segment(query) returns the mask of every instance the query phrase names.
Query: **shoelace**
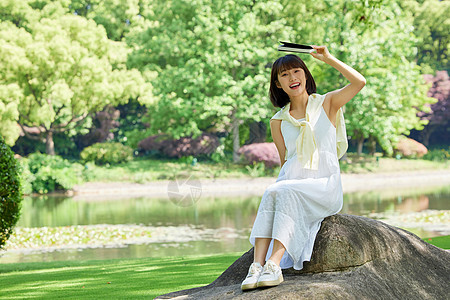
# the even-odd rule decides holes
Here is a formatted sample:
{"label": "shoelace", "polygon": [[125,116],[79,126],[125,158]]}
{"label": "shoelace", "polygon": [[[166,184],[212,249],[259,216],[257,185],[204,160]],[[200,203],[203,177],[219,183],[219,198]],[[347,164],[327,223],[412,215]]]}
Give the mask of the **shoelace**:
{"label": "shoelace", "polygon": [[263,274],[267,274],[274,273],[277,271],[277,266],[273,264],[269,263],[267,263],[264,267],[264,269]]}
{"label": "shoelace", "polygon": [[260,270],[257,265],[253,264],[252,265],[250,268],[249,275],[248,273],[247,277],[251,277]]}

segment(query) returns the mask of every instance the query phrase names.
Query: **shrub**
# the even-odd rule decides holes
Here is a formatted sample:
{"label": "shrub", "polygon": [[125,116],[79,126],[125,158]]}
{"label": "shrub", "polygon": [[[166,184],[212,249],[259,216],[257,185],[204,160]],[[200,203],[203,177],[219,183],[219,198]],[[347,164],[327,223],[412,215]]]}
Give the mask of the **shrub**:
{"label": "shrub", "polygon": [[245,163],[253,165],[254,163],[263,162],[266,168],[272,168],[280,165],[280,161],[278,152],[276,147],[274,143],[255,143],[247,145],[241,147],[238,152],[241,156],[242,159]]}
{"label": "shrub", "polygon": [[435,149],[428,151],[428,153],[423,156],[423,159],[434,161],[440,161],[445,162],[449,160],[450,158],[450,148],[446,149],[448,150],[442,149]]}
{"label": "shrub", "polygon": [[32,183],[34,180],[35,176],[31,173],[29,168],[27,159],[22,157],[18,160],[19,170],[20,170],[19,174],[22,188],[23,194],[31,194],[33,191],[32,187]]}
{"label": "shrub", "polygon": [[80,155],[82,160],[86,162],[92,161],[99,165],[110,164],[116,164],[129,161],[133,158],[133,149],[120,143],[114,142],[116,143],[97,143],[84,149],[83,150]]}
{"label": "shrub", "polygon": [[28,157],[23,163],[24,168],[27,166],[31,174],[30,179],[33,192],[42,193],[46,193],[58,190],[68,190],[72,189],[74,185],[81,182],[83,166],[77,163],[72,163],[56,155],[53,156],[39,153],[35,153],[28,156]]}
{"label": "shrub", "polygon": [[149,151],[156,151],[161,153],[168,157],[175,158],[179,158],[185,156],[190,156],[209,155],[213,154],[220,144],[218,137],[216,135],[209,133],[203,133],[198,138],[184,137],[175,140],[164,134],[151,136],[139,142],[138,146],[140,150]]}
{"label": "shrub", "polygon": [[0,181],[1,179],[0,191],[0,249],[2,248],[12,233],[13,229],[19,218],[22,198],[21,186],[19,176],[19,169],[13,153],[9,147],[5,143],[4,139],[0,135]]}

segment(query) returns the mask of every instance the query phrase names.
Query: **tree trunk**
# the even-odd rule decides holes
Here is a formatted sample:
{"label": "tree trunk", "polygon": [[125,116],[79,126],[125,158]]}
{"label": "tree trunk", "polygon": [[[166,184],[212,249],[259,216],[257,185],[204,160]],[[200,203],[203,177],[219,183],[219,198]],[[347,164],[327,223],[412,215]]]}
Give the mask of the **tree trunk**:
{"label": "tree trunk", "polygon": [[232,124],[233,152],[233,162],[236,163],[239,161],[239,155],[238,151],[240,147],[239,136],[239,121],[236,116],[236,109],[234,109],[232,113]]}
{"label": "tree trunk", "polygon": [[429,145],[429,140],[431,135],[435,128],[431,126],[427,126],[422,130],[420,135],[422,144],[424,144],[427,148]]}
{"label": "tree trunk", "polygon": [[372,156],[374,156],[376,151],[376,141],[374,137],[372,136],[370,136],[369,139],[369,154]]}
{"label": "tree trunk", "polygon": [[363,136],[359,138],[358,137],[357,144],[357,157],[360,157],[362,153],[364,141],[364,137]]}
{"label": "tree trunk", "polygon": [[54,145],[53,136],[53,132],[51,131],[47,131],[46,142],[46,153],[49,155],[55,155]]}

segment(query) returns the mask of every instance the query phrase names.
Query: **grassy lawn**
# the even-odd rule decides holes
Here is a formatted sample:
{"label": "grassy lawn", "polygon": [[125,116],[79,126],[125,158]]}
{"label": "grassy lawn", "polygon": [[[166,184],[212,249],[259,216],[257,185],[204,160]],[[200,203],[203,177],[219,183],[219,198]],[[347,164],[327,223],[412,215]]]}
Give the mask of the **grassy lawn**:
{"label": "grassy lawn", "polygon": [[438,247],[444,249],[450,249],[450,235],[446,235],[448,236],[441,236],[437,237],[429,238],[424,239],[425,241]]}
{"label": "grassy lawn", "polygon": [[[184,158],[179,160],[135,158],[132,162],[110,166],[96,166],[92,164],[88,165],[87,181],[92,182],[107,182],[122,181],[142,183],[158,180],[168,180],[192,177],[197,179],[230,178],[242,178],[270,176],[269,177],[277,176],[281,167],[276,167],[272,169],[265,168],[262,162],[252,166],[240,164],[235,164],[228,160],[223,162],[216,163],[211,161],[199,161],[193,166],[189,158]],[[418,159],[402,159],[388,158],[364,155],[357,159],[354,153],[348,153],[348,160],[345,162],[341,162],[341,169],[342,173],[376,173],[410,171],[421,170],[431,170],[446,169],[450,168],[449,162],[443,162]]]}
{"label": "grassy lawn", "polygon": [[[88,181],[95,182],[127,181],[132,182],[143,183],[158,180],[171,180],[177,178],[187,178],[192,175],[192,178],[202,179],[211,178],[240,178],[250,176],[248,171],[244,166],[227,162],[221,163],[210,162],[210,161],[199,162],[193,167],[190,162],[185,162],[181,160],[152,159],[136,158],[129,162],[117,165],[109,166],[98,166],[92,165],[88,166]],[[272,174],[275,170],[271,171],[265,170],[265,173]],[[265,176],[262,172],[259,176]]]}
{"label": "grassy lawn", "polygon": [[[202,286],[211,283],[237,259],[243,254],[241,253],[229,253],[204,256],[193,256],[135,259],[83,261],[71,261],[36,263],[0,264],[0,299],[23,299],[27,298],[52,299],[135,299],[143,298],[150,299],[160,295],[174,291]],[[437,246],[446,249],[450,249],[450,236],[443,236],[424,240]]]}
{"label": "grassy lawn", "polygon": [[136,259],[120,260],[80,261],[4,264],[0,265],[0,299],[23,299],[27,298],[54,299],[152,299],[156,296],[174,291],[206,285],[212,282],[236,260],[240,257],[243,253],[229,253],[217,255]]}

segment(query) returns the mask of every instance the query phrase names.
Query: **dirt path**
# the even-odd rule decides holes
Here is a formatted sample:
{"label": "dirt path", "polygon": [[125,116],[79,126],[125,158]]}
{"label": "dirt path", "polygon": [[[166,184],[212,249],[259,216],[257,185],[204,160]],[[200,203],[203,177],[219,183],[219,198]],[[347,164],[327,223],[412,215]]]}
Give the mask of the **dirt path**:
{"label": "dirt path", "polygon": [[[184,189],[187,191],[194,192],[203,196],[223,196],[262,195],[267,187],[276,181],[276,177],[261,177],[259,178],[225,179],[210,179],[192,180],[180,179],[178,182],[166,180],[147,183],[143,184],[124,182],[110,182],[106,183],[96,182],[87,183],[74,187],[73,194],[76,198],[91,198],[94,200],[100,196],[103,198],[117,198],[145,196],[148,197],[167,197],[169,192],[176,192],[176,188],[179,187],[179,194]],[[450,170],[438,170],[434,171],[419,171],[388,173],[358,174],[342,174],[342,183],[344,192],[351,192],[398,188],[410,188],[450,185]]]}

